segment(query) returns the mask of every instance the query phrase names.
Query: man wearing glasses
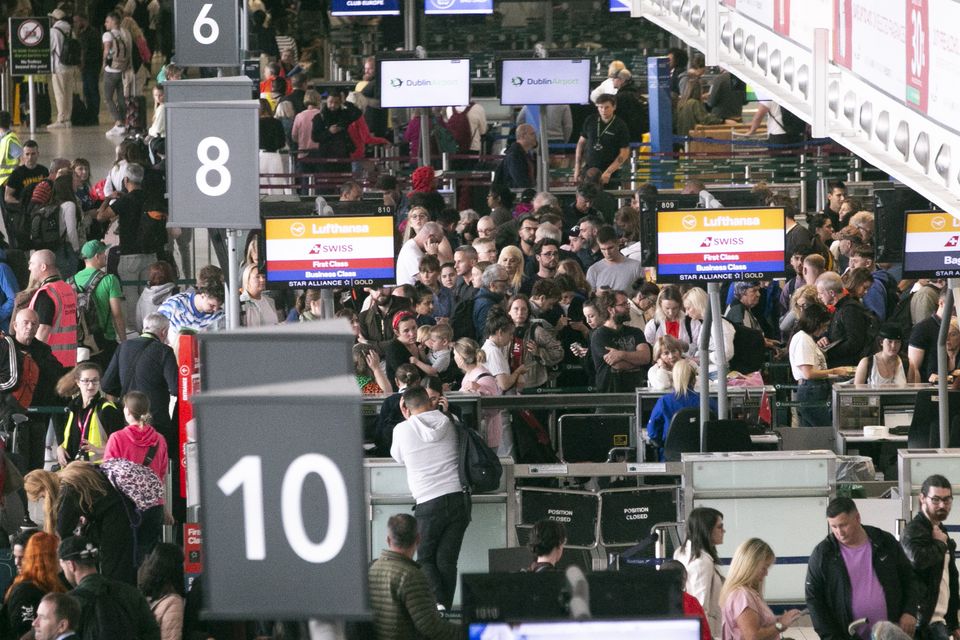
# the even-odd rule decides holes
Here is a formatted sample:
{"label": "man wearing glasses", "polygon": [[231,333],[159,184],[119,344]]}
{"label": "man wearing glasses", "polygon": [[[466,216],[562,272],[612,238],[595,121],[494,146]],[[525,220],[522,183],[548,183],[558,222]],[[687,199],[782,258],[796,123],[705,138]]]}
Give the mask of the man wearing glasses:
{"label": "man wearing glasses", "polygon": [[932,475],[923,482],[919,498],[920,511],[906,527],[901,538],[903,548],[914,569],[919,595],[919,606],[916,636],[919,640],[946,640],[950,638],[960,639],[960,630],[958,626],[958,573],[954,559],[957,543],[949,537],[943,523],[949,516],[953,500],[951,482],[941,475]]}

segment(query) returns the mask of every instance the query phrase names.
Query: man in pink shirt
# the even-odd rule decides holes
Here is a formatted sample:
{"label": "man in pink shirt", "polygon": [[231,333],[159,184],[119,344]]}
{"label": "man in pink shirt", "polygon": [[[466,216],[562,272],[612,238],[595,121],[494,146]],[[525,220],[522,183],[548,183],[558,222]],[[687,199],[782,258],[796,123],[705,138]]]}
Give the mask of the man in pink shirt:
{"label": "man in pink shirt", "polygon": [[[317,166],[311,163],[310,159],[315,155],[310,153],[318,149],[318,144],[312,140],[312,127],[314,118],[320,113],[321,98],[318,92],[314,90],[307,90],[304,95],[305,110],[296,115],[292,126],[291,137],[296,146],[297,156],[295,169],[297,173],[307,173],[317,171]],[[301,190],[301,194],[306,194],[306,182],[304,179]]]}

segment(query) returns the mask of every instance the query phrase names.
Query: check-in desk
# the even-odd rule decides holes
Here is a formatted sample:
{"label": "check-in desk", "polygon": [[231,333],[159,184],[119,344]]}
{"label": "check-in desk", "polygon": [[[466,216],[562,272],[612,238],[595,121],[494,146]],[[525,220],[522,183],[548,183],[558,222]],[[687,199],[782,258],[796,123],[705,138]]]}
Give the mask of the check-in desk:
{"label": "check-in desk", "polygon": [[[772,385],[760,387],[729,387],[727,391],[729,412],[730,419],[745,419],[749,423],[756,421],[764,395],[771,401],[775,396],[775,389]],[[647,388],[637,388],[635,399],[637,442],[646,442],[646,427],[655,404],[666,393],[672,392]],[[769,433],[763,434],[752,434],[751,439],[754,444],[765,448],[775,449],[779,448],[779,438],[772,429],[776,426],[776,411],[771,411],[771,418],[774,422]],[[710,384],[710,397],[715,402],[718,394],[716,385]]]}
{"label": "check-in desk", "polygon": [[903,386],[835,384],[833,388],[833,426],[836,438],[836,449],[839,454],[858,452],[876,459],[884,456],[893,459],[892,450],[905,447],[907,442],[907,435],[864,436],[863,426],[880,425],[889,427],[909,426],[913,413],[917,392],[932,389],[935,385],[925,384],[908,384]]}
{"label": "check-in desk", "polygon": [[718,549],[722,564],[729,564],[737,546],[747,538],[758,537],[770,544],[777,558],[765,582],[765,600],[776,603],[799,603],[804,601],[804,582],[809,554],[828,532],[824,515],[827,503],[835,494],[836,457],[832,451],[739,453],[682,454],[684,520],[695,507],[713,507],[724,515],[725,539]]}
{"label": "check-in desk", "polygon": [[[918,513],[920,489],[925,479],[931,475],[938,474],[947,478],[954,487],[954,496],[960,491],[960,449],[915,449],[899,451],[899,485],[901,498],[903,522],[907,522]],[[960,540],[960,510],[955,507],[945,523],[949,532]]]}

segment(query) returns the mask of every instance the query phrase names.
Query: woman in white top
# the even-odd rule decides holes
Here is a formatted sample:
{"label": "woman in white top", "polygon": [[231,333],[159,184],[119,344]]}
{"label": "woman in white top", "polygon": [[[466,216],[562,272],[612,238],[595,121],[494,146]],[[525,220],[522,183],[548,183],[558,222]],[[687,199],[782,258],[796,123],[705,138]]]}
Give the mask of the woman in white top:
{"label": "woman in white top", "polygon": [[691,344],[692,322],[685,316],[683,298],[678,287],[670,284],[662,288],[657,299],[655,317],[647,323],[644,329],[645,338],[649,344],[654,344],[661,335],[669,335],[679,340],[688,346]]}
{"label": "woman in white top", "polygon": [[679,561],[687,568],[686,592],[698,599],[703,607],[709,623],[711,635],[717,638],[721,632],[721,610],[718,599],[724,582],[717,568],[719,560],[717,548],[724,540],[723,514],[717,510],[709,507],[699,507],[692,510],[685,524],[686,535],[683,545],[674,552],[674,559]]}
{"label": "woman in white top", "polygon": [[[691,335],[688,355],[702,367],[704,362],[699,353],[699,340],[704,317],[708,307],[708,298],[706,292],[697,286],[684,293],[683,300],[684,310],[686,315],[690,320]],[[733,324],[725,319],[720,319],[723,333],[724,358],[727,363],[731,360],[734,354],[734,340],[735,328]],[[717,365],[716,348],[713,336],[711,336],[709,344],[709,359],[711,364]]]}
{"label": "woman in white top", "polygon": [[856,384],[885,385],[903,386],[908,382],[918,382],[918,377],[915,367],[910,366],[909,376],[905,373],[903,362],[899,354],[902,343],[902,331],[898,325],[887,323],[881,326],[878,335],[881,341],[879,352],[864,358],[859,362],[854,380]]}
{"label": "woman in white top", "polygon": [[[653,348],[653,355],[654,363],[648,371],[648,385],[651,389],[660,390],[674,390],[672,375],[674,366],[679,360],[683,359],[686,349],[683,343],[669,335],[659,336]],[[691,365],[696,369],[696,365],[691,360]]]}
{"label": "woman in white top", "polygon": [[77,273],[79,265],[79,252],[85,238],[80,237],[80,208],[76,198],[73,182],[73,173],[65,173],[55,179],[53,183],[51,205],[60,205],[57,214],[60,239],[56,246],[48,247],[54,250],[57,266],[63,279],[69,278]]}
{"label": "woman in white top", "polygon": [[[515,327],[513,320],[499,307],[493,307],[488,315],[485,330],[487,337],[482,347],[487,369],[494,378],[501,392],[506,395],[515,395],[523,386],[523,376],[526,371],[526,366],[522,364],[511,370],[508,349],[513,342]],[[507,422],[509,415],[504,412],[501,417],[504,421],[502,437],[497,453],[501,456],[512,455],[513,438]]]}
{"label": "woman in white top", "polygon": [[854,367],[844,366],[828,369],[825,355],[815,341],[825,333],[830,323],[830,314],[824,306],[818,303],[810,305],[801,312],[794,335],[789,344],[789,358],[793,375],[798,382],[797,401],[802,403],[798,410],[800,426],[828,426],[832,424],[832,415],[829,407],[814,405],[830,399],[831,391],[830,376],[853,375]]}
{"label": "woman in white top", "polygon": [[279,316],[274,302],[269,296],[263,295],[266,283],[265,278],[256,265],[248,265],[244,270],[242,276],[243,291],[240,297],[241,309],[241,325],[247,327],[270,326],[279,324]]}
{"label": "woman in white top", "polygon": [[607,78],[601,84],[591,91],[590,98],[591,102],[595,103],[599,96],[604,94],[613,95],[617,94],[617,88],[614,84],[613,80],[621,70],[626,68],[624,63],[619,60],[614,60],[609,64]]}

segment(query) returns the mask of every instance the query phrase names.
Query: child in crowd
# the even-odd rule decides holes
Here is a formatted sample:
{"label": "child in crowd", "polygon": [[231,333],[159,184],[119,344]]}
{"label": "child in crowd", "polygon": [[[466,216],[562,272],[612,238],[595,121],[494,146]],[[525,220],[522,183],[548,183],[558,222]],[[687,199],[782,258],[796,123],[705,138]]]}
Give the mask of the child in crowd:
{"label": "child in crowd", "polygon": [[[446,263],[441,266],[440,281],[442,287],[452,293],[453,288],[455,287],[457,275],[456,269],[454,263]],[[436,303],[435,305],[435,314],[436,312]],[[452,316],[452,308],[451,310],[451,318]]]}
{"label": "child in crowd", "polygon": [[435,321],[451,318],[453,313],[453,297],[452,290],[448,289],[441,285],[440,279],[441,275],[441,268],[439,260],[436,256],[427,254],[421,260],[419,266],[419,276],[420,288],[430,291],[433,297],[431,315]]}
{"label": "child in crowd", "polygon": [[400,402],[403,391],[412,386],[419,386],[421,382],[421,374],[419,369],[411,364],[402,364],[396,368],[394,383],[395,393],[384,399],[378,416],[376,430],[376,442],[375,455],[382,457],[389,457],[392,444],[393,431],[394,427],[405,419],[400,409]]}
{"label": "child in crowd", "polygon": [[437,321],[432,315],[434,307],[434,293],[421,285],[417,289],[414,308],[416,315],[416,322],[418,327],[430,326],[435,325]]}
{"label": "child in crowd", "polygon": [[457,367],[453,365],[451,343],[453,339],[453,328],[447,324],[439,324],[429,328],[429,336],[427,342],[428,350],[427,359],[437,372],[438,376],[445,385],[451,385],[459,381],[461,377]]}
{"label": "child in crowd", "polygon": [[[654,365],[648,370],[648,385],[651,389],[660,390],[673,390],[673,383],[672,376],[674,365],[684,357],[685,347],[681,341],[669,335],[663,335],[656,340],[653,350]],[[691,361],[691,365],[696,369],[696,365]]]}

